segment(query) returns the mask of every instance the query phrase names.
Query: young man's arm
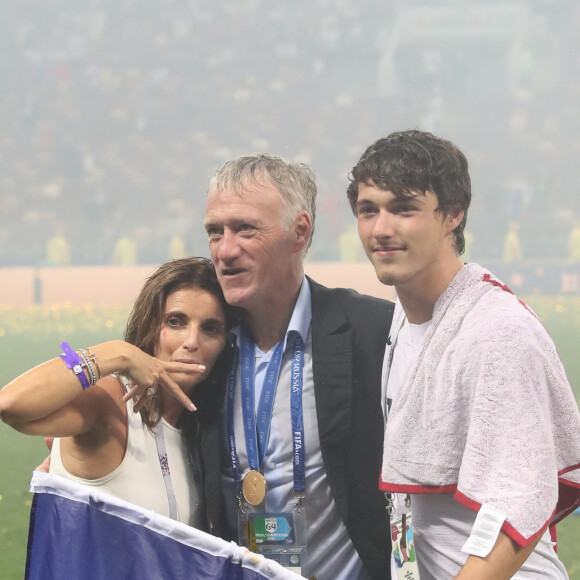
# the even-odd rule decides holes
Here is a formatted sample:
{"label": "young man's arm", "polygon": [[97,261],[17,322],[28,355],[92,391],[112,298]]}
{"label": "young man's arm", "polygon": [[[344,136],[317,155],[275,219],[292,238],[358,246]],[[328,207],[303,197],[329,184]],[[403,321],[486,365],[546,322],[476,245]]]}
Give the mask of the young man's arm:
{"label": "young man's arm", "polygon": [[487,557],[483,558],[474,555],[470,555],[455,580],[507,580],[515,574],[533,551],[540,539],[541,535],[535,540],[523,548],[519,546],[510,538],[501,531],[493,548]]}

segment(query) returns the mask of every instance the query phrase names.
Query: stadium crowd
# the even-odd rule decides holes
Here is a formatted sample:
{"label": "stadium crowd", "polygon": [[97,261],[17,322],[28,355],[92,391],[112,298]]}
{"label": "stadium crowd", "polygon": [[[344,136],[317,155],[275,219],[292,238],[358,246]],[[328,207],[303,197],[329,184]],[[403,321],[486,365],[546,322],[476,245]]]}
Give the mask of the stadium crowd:
{"label": "stadium crowd", "polygon": [[580,98],[580,55],[577,36],[580,8],[577,3],[536,0],[506,8],[501,2],[441,2],[434,8],[425,1],[350,0],[282,3],[191,0],[144,3],[137,0],[93,0],[79,4],[66,0],[13,3],[4,0],[0,25],[0,119],[0,266],[44,266],[55,259],[46,255],[50,240],[65,241],[71,264],[124,263],[114,256],[120,238],[132,240],[136,263],[159,263],[179,252],[207,255],[207,244],[201,227],[207,179],[224,160],[244,152],[265,150],[312,165],[317,170],[319,219],[310,260],[340,260],[339,234],[353,224],[345,198],[347,176],[363,143],[392,130],[413,127],[436,131],[454,140],[468,153],[479,206],[470,226],[470,258],[500,259],[510,222],[516,222],[524,257],[550,260],[566,258],[569,236],[580,217],[575,166],[580,150],[580,121],[575,109]]}

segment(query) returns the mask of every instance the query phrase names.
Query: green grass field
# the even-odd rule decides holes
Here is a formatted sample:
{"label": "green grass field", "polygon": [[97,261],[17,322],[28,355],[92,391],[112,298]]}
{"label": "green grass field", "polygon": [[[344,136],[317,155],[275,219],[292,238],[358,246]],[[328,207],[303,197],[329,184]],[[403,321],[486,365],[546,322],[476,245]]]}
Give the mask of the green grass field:
{"label": "green grass field", "polygon": [[[38,363],[58,355],[60,340],[65,339],[76,347],[92,345],[102,341],[121,337],[128,310],[124,308],[93,308],[88,306],[81,308],[73,307],[17,309],[0,307],[0,350],[2,363],[0,369],[0,387],[20,373]],[[24,577],[29,510],[31,499],[28,488],[31,471],[47,454],[42,438],[25,437],[0,422],[0,580],[18,580]],[[534,297],[527,300],[536,311],[555,340],[576,396],[576,401],[580,400],[580,358],[578,354],[580,343],[580,298]],[[580,580],[580,516],[571,515],[558,526],[559,554],[567,569],[572,580]]]}

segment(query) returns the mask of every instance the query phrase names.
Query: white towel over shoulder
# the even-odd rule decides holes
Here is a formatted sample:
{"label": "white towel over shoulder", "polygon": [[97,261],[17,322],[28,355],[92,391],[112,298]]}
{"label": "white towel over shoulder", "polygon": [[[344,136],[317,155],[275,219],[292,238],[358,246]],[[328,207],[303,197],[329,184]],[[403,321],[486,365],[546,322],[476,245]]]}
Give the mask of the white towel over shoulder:
{"label": "white towel over shoulder", "polygon": [[[508,516],[503,530],[522,546],[527,544],[550,522],[555,523],[580,504],[580,414],[553,342],[534,314],[486,270],[474,263],[462,268],[436,303],[431,324],[415,358],[410,364],[398,398],[392,402],[386,429],[381,487],[385,491],[420,493],[455,492],[456,499],[476,511],[483,504],[491,504]],[[396,329],[404,313],[397,303],[392,327]]]}

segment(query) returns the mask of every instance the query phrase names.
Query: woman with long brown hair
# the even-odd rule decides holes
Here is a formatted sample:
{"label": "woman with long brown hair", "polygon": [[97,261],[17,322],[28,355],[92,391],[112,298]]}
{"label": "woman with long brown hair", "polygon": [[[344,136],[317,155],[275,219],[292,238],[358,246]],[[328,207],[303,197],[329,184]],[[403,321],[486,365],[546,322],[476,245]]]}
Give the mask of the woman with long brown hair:
{"label": "woman with long brown hair", "polygon": [[186,258],[165,263],[147,280],[134,306],[127,325],[125,340],[111,341],[76,351],[63,341],[61,356],[35,367],[15,379],[0,391],[0,415],[3,421],[22,433],[55,437],[49,471],[89,486],[99,486],[102,491],[202,529],[204,524],[201,478],[197,448],[200,430],[192,399],[203,402],[203,392],[211,392],[217,374],[225,370],[219,359],[225,345],[230,312],[224,299],[211,261],[203,258]]}

